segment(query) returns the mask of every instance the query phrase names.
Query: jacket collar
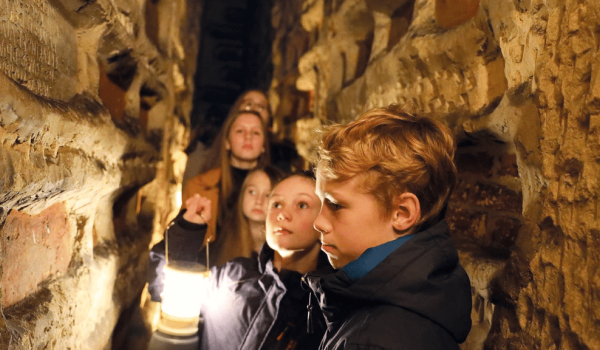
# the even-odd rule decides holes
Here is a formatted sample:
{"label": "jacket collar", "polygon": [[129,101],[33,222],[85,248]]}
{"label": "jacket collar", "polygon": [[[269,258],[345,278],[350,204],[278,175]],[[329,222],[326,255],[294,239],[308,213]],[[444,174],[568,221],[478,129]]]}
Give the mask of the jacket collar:
{"label": "jacket collar", "polygon": [[458,255],[448,235],[448,228],[445,221],[441,221],[412,238],[394,251],[364,276],[353,282],[342,269],[330,274],[316,272],[307,274],[305,280],[316,296],[329,328],[335,323],[344,319],[346,314],[352,310],[370,305],[389,305],[407,309],[439,324],[459,341],[464,341],[470,328],[471,296],[469,278],[458,262]]}
{"label": "jacket collar", "polygon": [[[264,243],[258,255],[258,268],[260,273],[264,275],[267,274],[273,276],[278,281],[287,289],[291,296],[297,299],[303,299],[309,292],[309,290],[301,287],[302,274],[296,271],[286,270],[276,271],[273,262],[275,251],[269,247],[267,243]],[[330,265],[326,254],[320,251],[317,264],[317,271],[329,273],[334,272]]]}
{"label": "jacket collar", "polygon": [[[258,255],[259,272],[264,273],[270,261],[271,263],[269,266],[272,266],[272,263],[275,253],[273,249],[269,247],[267,243],[264,243]],[[317,267],[316,271],[320,271],[328,273],[334,272],[330,265],[327,256],[324,252],[320,251],[318,256]]]}
{"label": "jacket collar", "polygon": [[415,234],[409,234],[411,235],[406,235],[372,248],[367,249],[359,258],[347,264],[342,268],[349,278],[354,281],[363,277],[385,259],[389,255],[403,244],[415,236]]}

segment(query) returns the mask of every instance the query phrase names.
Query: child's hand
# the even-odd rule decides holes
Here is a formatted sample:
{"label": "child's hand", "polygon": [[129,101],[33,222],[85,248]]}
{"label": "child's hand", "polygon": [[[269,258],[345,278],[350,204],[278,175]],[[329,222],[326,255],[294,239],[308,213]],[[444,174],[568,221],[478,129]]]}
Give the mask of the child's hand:
{"label": "child's hand", "polygon": [[185,201],[187,210],[184,214],[183,217],[186,221],[197,224],[206,224],[210,220],[211,216],[211,201],[208,199],[199,195],[200,194],[196,194]]}

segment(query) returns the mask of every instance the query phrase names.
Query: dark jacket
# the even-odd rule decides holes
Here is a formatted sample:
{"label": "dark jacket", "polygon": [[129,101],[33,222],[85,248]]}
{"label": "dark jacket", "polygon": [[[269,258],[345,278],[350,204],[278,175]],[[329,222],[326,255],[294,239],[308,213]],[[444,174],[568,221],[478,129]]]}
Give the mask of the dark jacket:
{"label": "dark jacket", "polygon": [[[276,350],[281,349],[317,349],[325,331],[325,320],[320,316],[315,319],[314,334],[307,334],[307,311],[306,306],[309,300],[310,291],[301,287],[301,275],[294,271],[283,270],[279,272],[275,270],[272,263],[274,252],[266,243],[260,253],[251,258],[237,258],[222,266],[212,268],[208,296],[202,306],[201,314],[204,321],[201,349],[217,350],[254,349]],[[180,251],[179,259],[197,259],[201,264],[205,257],[204,252],[198,252],[202,239],[202,230],[206,230],[206,225],[195,225],[176,219],[173,226],[169,229],[169,253],[175,243]],[[153,247],[150,256],[149,281],[149,290],[153,300],[159,301],[162,290],[162,266],[164,266],[164,241]],[[318,266],[324,268],[329,266],[326,256],[321,252]],[[200,232],[184,228],[201,228]],[[170,253],[170,260],[175,257]]]}
{"label": "dark jacket", "polygon": [[315,294],[327,323],[327,330],[320,348],[324,350],[377,349],[459,349],[457,344],[465,341],[471,326],[471,294],[469,277],[459,263],[457,252],[450,240],[447,224],[443,221],[421,232],[398,248],[363,277],[353,282],[342,269],[330,274],[308,273],[305,279]]}

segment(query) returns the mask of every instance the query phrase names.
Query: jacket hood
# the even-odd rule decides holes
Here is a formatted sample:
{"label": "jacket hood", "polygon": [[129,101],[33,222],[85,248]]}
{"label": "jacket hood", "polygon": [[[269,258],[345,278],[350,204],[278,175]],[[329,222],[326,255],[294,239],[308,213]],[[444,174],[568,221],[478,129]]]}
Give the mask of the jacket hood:
{"label": "jacket hood", "polygon": [[419,233],[394,251],[363,277],[355,281],[350,280],[342,269],[330,274],[309,273],[306,277],[307,282],[316,295],[324,315],[329,325],[343,318],[346,312],[352,309],[366,306],[387,304],[403,308],[427,318],[448,331],[459,344],[465,341],[471,326],[471,297],[470,282],[468,276],[458,261],[458,255],[448,235],[448,227],[444,220]]}

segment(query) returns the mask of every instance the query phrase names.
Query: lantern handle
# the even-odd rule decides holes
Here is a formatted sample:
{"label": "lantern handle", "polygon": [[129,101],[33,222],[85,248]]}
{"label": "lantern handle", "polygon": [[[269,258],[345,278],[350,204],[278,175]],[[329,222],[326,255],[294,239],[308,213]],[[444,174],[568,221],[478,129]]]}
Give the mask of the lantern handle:
{"label": "lantern handle", "polygon": [[165,254],[166,264],[168,267],[169,263],[169,256],[168,241],[168,237],[169,229],[174,225],[174,221],[172,221],[167,227],[165,231]]}
{"label": "lantern handle", "polygon": [[[209,236],[206,241],[206,269],[209,270],[209,244],[211,241],[211,236]],[[208,222],[205,218],[202,212],[201,211],[200,216],[205,222],[207,226],[207,234],[208,232]]]}

